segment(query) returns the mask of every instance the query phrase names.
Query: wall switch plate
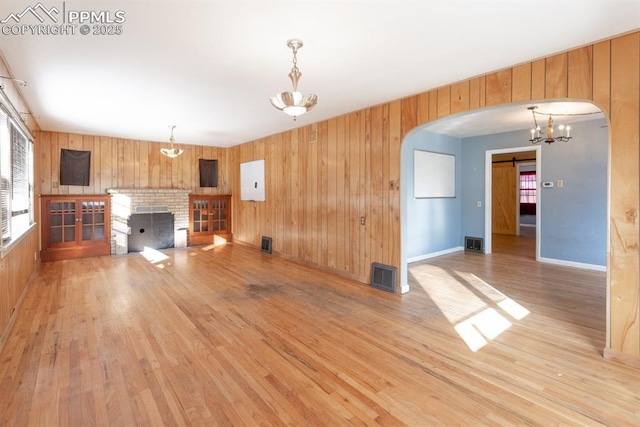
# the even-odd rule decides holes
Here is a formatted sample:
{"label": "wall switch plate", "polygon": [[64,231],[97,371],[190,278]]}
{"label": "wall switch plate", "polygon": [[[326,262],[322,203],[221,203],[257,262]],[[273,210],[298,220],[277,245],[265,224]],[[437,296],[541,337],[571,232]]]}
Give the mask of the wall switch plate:
{"label": "wall switch plate", "polygon": [[554,183],[552,182],[542,182],[542,187],[547,188],[552,188],[554,187]]}
{"label": "wall switch plate", "polygon": [[365,217],[363,216],[361,217],[360,218],[360,223],[361,225],[365,225]]}
{"label": "wall switch plate", "polygon": [[562,188],[564,185],[563,180],[557,180],[557,186],[558,188]]}
{"label": "wall switch plate", "polygon": [[477,207],[480,208],[482,207],[482,201],[477,201],[476,204]]}
{"label": "wall switch plate", "polygon": [[309,134],[309,140],[312,144],[313,143],[317,142],[317,130],[311,130]]}

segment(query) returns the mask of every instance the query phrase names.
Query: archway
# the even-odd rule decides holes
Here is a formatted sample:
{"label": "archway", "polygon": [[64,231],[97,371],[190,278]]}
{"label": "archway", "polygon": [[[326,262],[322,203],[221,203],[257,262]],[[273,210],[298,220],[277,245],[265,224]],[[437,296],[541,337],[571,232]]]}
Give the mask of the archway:
{"label": "archway", "polygon": [[[573,239],[569,246],[558,246],[560,251],[574,251],[576,257],[559,254],[555,251],[539,252],[543,247],[552,248],[563,226],[561,222],[547,221],[543,224],[556,236],[538,238],[537,259],[551,263],[604,270],[606,266],[607,224],[607,210],[608,150],[609,136],[604,114],[591,102],[569,102],[553,103],[540,101],[537,105],[551,110],[566,122],[587,120],[593,125],[573,128],[574,141],[552,145],[531,145],[527,139],[532,120],[525,107],[536,104],[531,103],[488,108],[452,116],[413,130],[404,139],[401,154],[402,185],[401,190],[401,289],[403,293],[409,291],[407,263],[464,249],[464,237],[468,235],[484,238],[487,247],[491,252],[491,234],[487,225],[488,216],[485,211],[492,201],[487,196],[487,159],[489,150],[526,151],[536,150],[540,165],[547,159],[552,161],[541,168],[544,182],[566,181],[562,175],[554,176],[563,165],[561,159],[555,159],[556,153],[573,150],[584,159],[598,160],[597,173],[591,173],[586,181],[599,181],[598,196],[590,200],[597,205],[597,213],[589,212],[592,222],[601,224],[583,244],[577,243],[581,237],[574,227],[567,237]],[[456,181],[464,181],[464,189],[456,183],[456,197],[452,200],[429,200],[415,203],[412,193],[413,187],[412,151],[420,149],[456,155]],[[596,143],[589,145],[576,143],[577,136],[595,138]],[[475,140],[477,146],[463,147],[463,141],[468,144],[474,132],[480,134]],[[564,193],[556,191],[551,199],[561,199],[569,193],[565,187]],[[424,239],[418,251],[412,239]],[[415,217],[426,213],[430,218],[421,217],[421,223],[417,223]],[[452,136],[443,133],[452,133],[452,129],[463,136]],[[562,214],[573,215],[570,209],[563,209]],[[546,208],[553,210],[555,202]],[[455,220],[460,222],[456,232]]]}

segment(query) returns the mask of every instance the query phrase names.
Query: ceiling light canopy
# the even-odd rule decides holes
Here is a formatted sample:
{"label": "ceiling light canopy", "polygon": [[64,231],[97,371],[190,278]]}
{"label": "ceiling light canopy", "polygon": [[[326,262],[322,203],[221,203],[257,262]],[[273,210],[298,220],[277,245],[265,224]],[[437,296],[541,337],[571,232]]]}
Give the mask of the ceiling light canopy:
{"label": "ceiling light canopy", "polygon": [[170,141],[170,148],[162,148],[161,151],[162,154],[170,158],[174,158],[179,156],[180,155],[185,151],[183,150],[178,148],[174,148],[174,145],[175,139],[173,135],[173,131],[176,126],[172,125],[168,127],[171,129],[171,133],[169,141]]}
{"label": "ceiling light canopy", "polygon": [[[570,136],[571,126],[558,125],[558,129],[561,134],[554,137],[554,122],[551,114],[540,113],[536,111],[537,105],[526,108],[532,112],[534,122],[534,126],[530,131],[531,137],[529,141],[534,144],[541,142],[544,142],[550,144],[557,141],[566,142],[573,138]],[[541,114],[548,115],[548,120],[544,135],[541,134],[541,128],[537,122],[536,114]]]}
{"label": "ceiling light canopy", "polygon": [[293,92],[283,92],[278,94],[270,99],[271,104],[277,109],[291,116],[296,120],[296,117],[302,115],[314,108],[317,102],[317,96],[313,94],[302,95],[297,89],[298,82],[302,75],[297,66],[297,50],[303,46],[302,40],[294,39],[287,40],[287,46],[292,49],[293,55],[293,67],[289,75],[293,88]]}

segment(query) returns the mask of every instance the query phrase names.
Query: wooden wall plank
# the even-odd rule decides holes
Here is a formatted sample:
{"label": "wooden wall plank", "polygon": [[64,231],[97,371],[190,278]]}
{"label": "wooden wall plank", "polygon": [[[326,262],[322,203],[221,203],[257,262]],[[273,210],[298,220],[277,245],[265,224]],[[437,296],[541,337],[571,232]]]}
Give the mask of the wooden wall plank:
{"label": "wooden wall plank", "polygon": [[39,165],[37,168],[40,172],[40,192],[43,194],[52,194],[52,185],[54,181],[57,182],[57,179],[54,178],[54,173],[52,169],[52,163],[53,161],[52,156],[54,152],[52,148],[52,138],[53,136],[51,132],[38,132],[38,145],[40,157]]}
{"label": "wooden wall plank", "polygon": [[418,118],[419,110],[419,106],[420,98],[417,96],[412,96],[401,100],[401,112],[398,112],[401,118],[401,133],[404,137],[412,130],[418,126],[418,123],[422,123]]}
{"label": "wooden wall plank", "polygon": [[591,100],[593,95],[592,92],[593,46],[587,46],[582,48],[568,52],[568,97],[572,99],[580,99]]}
{"label": "wooden wall plank", "polygon": [[[382,209],[380,213],[381,229],[382,233],[376,236],[376,243],[379,247],[381,251],[381,259],[383,263],[387,264],[391,263],[390,257],[391,245],[388,244],[392,225],[389,220],[390,205],[391,205],[389,197],[390,173],[389,156],[390,158],[390,117],[391,103],[382,104],[382,117],[381,124],[382,124],[380,136],[382,144],[381,158],[382,164],[382,180],[381,185]],[[400,113],[399,107],[396,112]]]}
{"label": "wooden wall plank", "polygon": [[429,98],[429,121],[434,121],[438,119],[438,92],[436,90],[428,92]]}
{"label": "wooden wall plank", "polygon": [[532,66],[530,63],[526,63],[513,68],[512,77],[512,102],[521,102],[531,100],[532,92],[532,78],[531,80]]}
{"label": "wooden wall plank", "polygon": [[289,176],[290,184],[291,203],[289,208],[290,210],[288,238],[290,242],[290,253],[293,257],[300,258],[299,245],[300,241],[299,230],[300,210],[299,206],[300,198],[300,182],[298,178],[299,174],[299,138],[303,133],[305,129],[301,128],[290,132],[290,172]]}
{"label": "wooden wall plank", "polygon": [[438,96],[437,101],[437,117],[442,118],[447,116],[451,114],[451,86],[446,86],[438,89],[437,92]]}
{"label": "wooden wall plank", "polygon": [[140,188],[149,188],[149,155],[150,143],[147,141],[138,141],[139,155],[139,173],[138,180],[136,185]]}
{"label": "wooden wall plank", "polygon": [[360,214],[365,220],[365,224],[361,230],[361,241],[360,246],[361,250],[360,259],[360,273],[361,277],[368,277],[368,267],[371,263],[371,246],[369,236],[369,229],[371,221],[371,213],[370,209],[371,203],[371,155],[370,134],[371,110],[367,109],[362,114],[360,126],[361,154],[363,157],[360,170],[361,180],[361,187]]}
{"label": "wooden wall plank", "polygon": [[389,216],[387,220],[390,225],[385,245],[389,248],[387,256],[387,262],[391,265],[399,265],[400,261],[400,246],[393,244],[388,243],[401,241],[400,228],[394,225],[400,224],[400,198],[401,162],[401,147],[405,132],[411,131],[407,127],[407,123],[403,120],[406,115],[410,117],[415,117],[415,114],[402,114],[400,110],[406,108],[415,109],[415,105],[402,105],[398,102],[391,102],[389,112],[389,125],[390,129],[389,152]]}
{"label": "wooden wall plank", "polygon": [[355,112],[348,115],[349,125],[348,141],[349,147],[349,165],[348,169],[349,177],[349,203],[348,207],[349,211],[348,216],[349,231],[348,252],[348,271],[356,274],[360,274],[360,260],[362,229],[360,222],[360,204],[363,196],[360,185],[362,177],[361,163],[363,160],[361,152],[361,112]]}
{"label": "wooden wall plank", "polygon": [[416,123],[420,125],[429,122],[429,96],[428,92],[419,94],[416,98],[417,108],[416,119]]}
{"label": "wooden wall plank", "polygon": [[307,187],[309,191],[307,194],[308,200],[306,206],[309,213],[309,219],[312,229],[308,231],[309,245],[310,245],[309,256],[310,261],[314,263],[321,264],[320,252],[319,248],[320,242],[320,234],[323,228],[320,222],[322,216],[319,210],[323,208],[322,203],[322,197],[323,193],[322,182],[320,175],[322,169],[323,155],[322,156],[324,143],[321,137],[322,133],[322,125],[316,128],[316,142],[309,146],[308,165],[311,174],[311,178]]}
{"label": "wooden wall plank", "polygon": [[470,109],[476,109],[480,108],[480,78],[474,78],[469,81],[469,105]]}
{"label": "wooden wall plank", "polygon": [[552,99],[566,98],[568,95],[568,57],[567,53],[562,53],[545,59],[545,98]]}
{"label": "wooden wall plank", "polygon": [[485,83],[486,93],[485,97],[486,101],[486,106],[491,106],[505,104],[511,102],[512,88],[512,72],[511,68],[506,70],[503,70],[487,75]]}
{"label": "wooden wall plank", "polygon": [[470,81],[463,81],[465,82],[457,83],[451,86],[451,114],[455,114],[469,110],[470,106]]}
{"label": "wooden wall plank", "polygon": [[292,163],[293,159],[291,147],[291,136],[293,131],[283,133],[283,142],[280,146],[282,150],[281,155],[284,167],[280,171],[282,178],[281,185],[283,198],[282,202],[282,206],[284,214],[284,218],[282,218],[282,238],[284,242],[285,253],[289,254],[293,253],[292,245],[293,235],[292,237],[293,227],[292,221],[293,213],[293,183],[291,179],[291,174],[293,170]]}
{"label": "wooden wall plank", "polygon": [[611,109],[610,110],[611,98],[611,41],[604,41],[593,45],[593,102],[597,105],[610,117]]}
{"label": "wooden wall plank", "polygon": [[319,134],[321,146],[320,159],[318,170],[319,180],[319,200],[317,200],[317,205],[319,209],[317,213],[318,229],[319,233],[318,238],[318,259],[320,265],[329,266],[328,253],[328,234],[329,216],[325,214],[329,209],[329,142],[328,121],[321,122]]}
{"label": "wooden wall plank", "polygon": [[610,211],[610,257],[615,261],[609,269],[611,311],[615,313],[611,320],[611,347],[636,357],[640,357],[640,342],[639,291],[640,287],[639,246],[640,227],[638,215],[640,211],[640,187],[638,177],[640,166],[640,32],[611,40],[611,134],[613,142],[611,146],[610,197],[611,202]]}
{"label": "wooden wall plank", "polygon": [[327,265],[332,268],[337,268],[338,223],[337,222],[337,190],[337,175],[338,171],[337,166],[337,121],[335,118],[328,121],[328,166],[327,170],[328,196],[326,213],[327,221],[327,233],[324,239],[327,243]]}
{"label": "wooden wall plank", "polygon": [[59,133],[57,139],[56,153],[54,153],[52,169],[55,173],[55,177],[58,187],[57,194],[69,194],[69,187],[65,185],[60,185],[60,165],[61,149],[68,149],[68,141],[69,135],[66,133]]}
{"label": "wooden wall plank", "polygon": [[83,150],[91,152],[90,167],[90,187],[84,191],[85,193],[98,194],[102,193],[101,173],[99,165],[101,161],[100,138],[93,136],[83,136]]}
{"label": "wooden wall plank", "polygon": [[100,137],[100,161],[101,185],[100,194],[108,189],[115,187],[112,181],[112,170],[113,156],[112,158],[113,146],[112,139],[107,137]]}
{"label": "wooden wall plank", "polygon": [[541,100],[545,98],[545,94],[546,88],[545,84],[546,68],[546,63],[544,59],[540,59],[531,63],[531,100]]}
{"label": "wooden wall plank", "polygon": [[383,262],[383,255],[382,240],[380,236],[384,233],[383,224],[383,193],[385,189],[383,182],[384,177],[383,172],[384,152],[383,139],[382,135],[383,131],[383,106],[376,106],[371,109],[370,136],[370,140],[371,152],[370,157],[371,161],[370,166],[371,173],[370,192],[370,212],[369,216],[371,219],[368,229],[368,239],[370,244],[371,262]]}

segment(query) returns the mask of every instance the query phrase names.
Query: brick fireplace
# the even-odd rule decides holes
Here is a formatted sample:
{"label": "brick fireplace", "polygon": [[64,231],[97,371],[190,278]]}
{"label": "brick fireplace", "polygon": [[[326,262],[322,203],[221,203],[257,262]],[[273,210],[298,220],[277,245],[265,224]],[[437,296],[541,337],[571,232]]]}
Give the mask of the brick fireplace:
{"label": "brick fireplace", "polygon": [[174,231],[176,247],[180,247],[183,243],[183,237],[186,245],[186,231],[189,226],[189,196],[190,190],[184,189],[108,189],[107,193],[111,195],[111,229],[112,233],[111,244],[111,254],[122,254],[128,252],[128,219],[131,214],[144,213],[171,212],[174,216]]}

